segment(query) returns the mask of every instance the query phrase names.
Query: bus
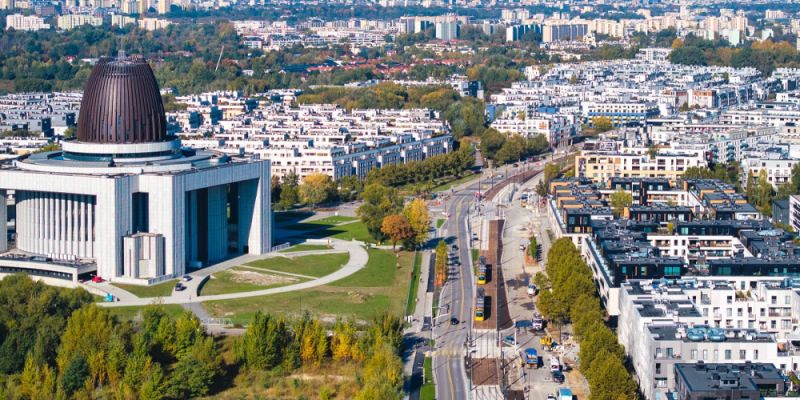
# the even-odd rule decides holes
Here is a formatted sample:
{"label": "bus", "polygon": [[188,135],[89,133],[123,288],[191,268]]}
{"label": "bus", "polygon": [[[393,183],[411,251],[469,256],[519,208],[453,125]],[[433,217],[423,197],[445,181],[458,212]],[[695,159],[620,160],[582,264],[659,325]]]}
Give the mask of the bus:
{"label": "bus", "polygon": [[486,284],[487,280],[487,269],[486,260],[484,256],[480,256],[479,258],[479,262],[477,278],[477,283],[481,285]]}
{"label": "bus", "polygon": [[483,321],[485,318],[484,307],[485,303],[484,288],[478,288],[477,291],[475,303],[475,315],[474,317],[475,321]]}

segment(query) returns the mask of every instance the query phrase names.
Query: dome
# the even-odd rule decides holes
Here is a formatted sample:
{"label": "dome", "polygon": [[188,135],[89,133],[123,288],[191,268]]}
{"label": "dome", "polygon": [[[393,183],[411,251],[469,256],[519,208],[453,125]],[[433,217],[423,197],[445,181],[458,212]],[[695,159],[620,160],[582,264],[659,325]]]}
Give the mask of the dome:
{"label": "dome", "polygon": [[78,120],[77,140],[81,142],[104,144],[132,144],[167,141],[166,126],[166,118],[158,84],[150,67],[142,58],[128,58],[120,57],[119,59],[103,58],[95,65],[85,87]]}

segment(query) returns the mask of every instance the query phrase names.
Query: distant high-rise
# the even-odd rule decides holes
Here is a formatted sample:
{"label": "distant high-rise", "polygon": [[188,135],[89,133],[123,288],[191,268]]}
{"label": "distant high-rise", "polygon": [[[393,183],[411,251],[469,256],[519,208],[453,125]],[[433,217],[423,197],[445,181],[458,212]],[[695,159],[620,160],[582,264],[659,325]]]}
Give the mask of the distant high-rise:
{"label": "distant high-rise", "polygon": [[15,7],[15,0],[0,0],[0,9],[14,9]]}
{"label": "distant high-rise", "polygon": [[159,1],[158,3],[157,10],[159,14],[166,14],[170,12],[171,5],[171,1],[169,0],[158,0]]}
{"label": "distant high-rise", "polygon": [[138,0],[139,4],[139,14],[146,14],[148,11],[150,7],[150,1],[148,0]]}

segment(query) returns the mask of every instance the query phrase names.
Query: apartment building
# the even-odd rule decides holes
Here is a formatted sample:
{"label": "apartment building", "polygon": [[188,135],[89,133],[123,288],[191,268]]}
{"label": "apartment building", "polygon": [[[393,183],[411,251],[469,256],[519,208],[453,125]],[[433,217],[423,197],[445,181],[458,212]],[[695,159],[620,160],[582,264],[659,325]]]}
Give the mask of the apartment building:
{"label": "apartment building", "polygon": [[58,29],[65,30],[71,30],[83,25],[101,26],[103,22],[102,17],[97,17],[92,15],[74,14],[67,15],[62,15],[57,18],[57,25]]}
{"label": "apartment building", "polygon": [[790,340],[794,331],[792,316],[797,316],[800,286],[795,280],[784,278],[735,278],[731,279],[693,278],[672,280],[640,280],[628,281],[623,284],[619,299],[618,339],[630,357],[641,389],[647,399],[665,398],[681,389],[680,376],[674,372],[687,363],[699,364],[722,363],[738,365],[742,368],[749,368],[751,363],[768,363],[783,374],[797,369],[798,360]]}
{"label": "apartment building", "polygon": [[694,167],[702,167],[707,165],[704,155],[702,151],[659,149],[652,155],[648,148],[640,147],[625,148],[621,147],[610,150],[605,150],[598,146],[589,145],[576,156],[575,161],[576,174],[596,182],[602,182],[615,177],[630,178],[665,178],[670,181],[674,181],[681,177],[687,168]]}
{"label": "apartment building", "polygon": [[46,29],[50,29],[50,25],[44,22],[44,19],[38,16],[34,15],[11,14],[6,16],[6,30],[13,29],[19,31],[36,31]]}

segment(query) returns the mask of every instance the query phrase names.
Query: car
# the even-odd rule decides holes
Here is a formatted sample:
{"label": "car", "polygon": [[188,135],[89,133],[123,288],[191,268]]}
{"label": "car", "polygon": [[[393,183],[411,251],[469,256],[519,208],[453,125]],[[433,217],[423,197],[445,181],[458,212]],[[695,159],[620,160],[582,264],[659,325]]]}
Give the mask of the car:
{"label": "car", "polygon": [[100,283],[104,282],[104,279],[99,276],[93,276],[91,279],[92,282],[95,283]]}
{"label": "car", "polygon": [[546,400],[557,400],[555,395],[553,394],[548,394]]}
{"label": "car", "polygon": [[560,384],[564,382],[565,378],[563,373],[560,371],[551,371],[551,376],[553,381]]}
{"label": "car", "polygon": [[185,287],[182,283],[178,282],[175,286],[175,290],[178,291],[182,291],[186,289],[186,285]]}
{"label": "car", "polygon": [[454,243],[451,247],[452,250],[454,251],[458,251],[459,247],[455,244]]}
{"label": "car", "polygon": [[186,282],[187,282],[192,280],[192,276],[188,275],[184,275],[182,278],[183,281]]}
{"label": "car", "polygon": [[458,325],[460,322],[458,318],[452,317],[450,320],[450,324],[453,325]]}
{"label": "car", "polygon": [[504,343],[510,346],[514,346],[516,343],[516,341],[514,335],[508,335],[503,339],[503,343]]}

